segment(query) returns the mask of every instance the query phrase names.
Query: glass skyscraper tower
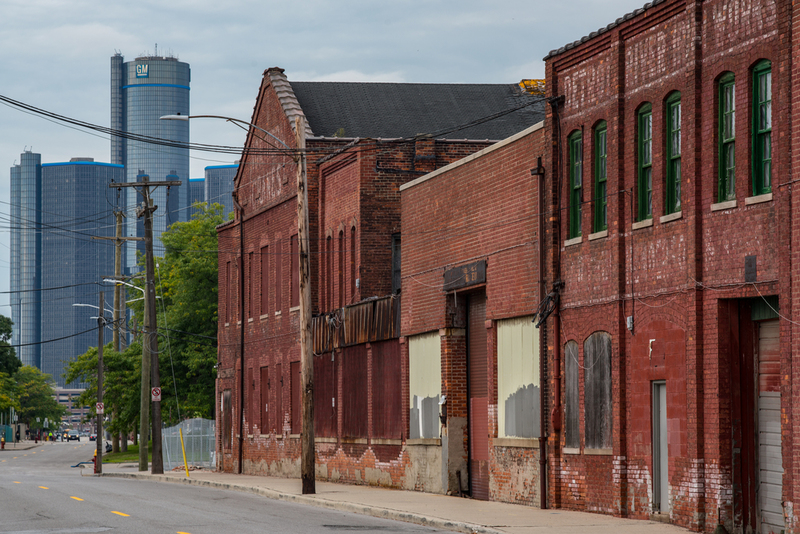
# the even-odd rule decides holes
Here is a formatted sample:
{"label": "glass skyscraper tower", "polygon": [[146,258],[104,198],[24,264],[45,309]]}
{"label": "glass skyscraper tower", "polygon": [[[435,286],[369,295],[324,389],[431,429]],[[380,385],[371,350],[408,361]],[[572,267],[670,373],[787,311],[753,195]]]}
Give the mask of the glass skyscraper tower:
{"label": "glass skyscraper tower", "polygon": [[112,181],[119,182],[124,178],[122,166],[95,162],[90,158],[75,158],[65,163],[41,164],[41,155],[24,151],[20,164],[11,168],[12,211],[11,298],[13,328],[12,341],[23,364],[37,367],[52,377],[60,387],[66,386],[63,374],[67,363],[97,344],[96,309],[72,306],[78,304],[97,305],[100,281],[114,272],[114,243],[109,240],[92,240],[93,236],[113,237],[115,233],[115,191],[107,187]]}
{"label": "glass skyscraper tower", "polygon": [[[170,121],[158,120],[161,116],[175,114],[190,115],[190,68],[188,63],[180,62],[176,57],[144,56],[127,63],[119,53],[111,57],[111,127],[115,130],[178,143],[179,147],[164,146],[159,144],[128,139],[124,136],[111,136],[111,163],[125,166],[125,182],[137,182],[146,174],[150,181],[179,180],[184,182],[183,186],[170,188],[158,187],[152,194],[153,201],[158,208],[153,217],[154,251],[156,256],[164,255],[159,237],[172,222],[187,220],[189,213],[189,121]],[[136,207],[144,200],[135,189],[128,188],[123,192],[126,196],[126,236],[143,236],[143,221],[136,218]],[[143,242],[130,241],[126,244],[125,265],[129,273],[137,271],[136,247],[143,251]]]}
{"label": "glass skyscraper tower", "polygon": [[226,220],[228,215],[233,209],[232,193],[234,188],[234,181],[239,165],[233,164],[231,165],[225,165],[209,166],[205,167],[205,200],[210,205],[214,203],[218,203],[224,206],[224,210],[223,215]]}

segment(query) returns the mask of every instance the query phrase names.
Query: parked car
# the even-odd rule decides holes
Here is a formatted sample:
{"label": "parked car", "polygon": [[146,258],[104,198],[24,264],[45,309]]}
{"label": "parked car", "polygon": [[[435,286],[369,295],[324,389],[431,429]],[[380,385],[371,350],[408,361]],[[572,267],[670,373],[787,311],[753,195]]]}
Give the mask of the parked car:
{"label": "parked car", "polygon": [[66,439],[67,441],[71,441],[75,440],[80,441],[80,435],[78,431],[76,430],[69,430],[66,434]]}

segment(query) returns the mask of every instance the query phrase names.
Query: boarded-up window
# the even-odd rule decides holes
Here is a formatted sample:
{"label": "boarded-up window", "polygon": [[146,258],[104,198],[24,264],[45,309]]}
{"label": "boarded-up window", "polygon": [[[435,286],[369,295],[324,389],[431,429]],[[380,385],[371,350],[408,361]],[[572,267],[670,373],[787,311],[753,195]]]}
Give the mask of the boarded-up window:
{"label": "boarded-up window", "polygon": [[279,238],[276,242],[275,267],[275,311],[278,312],[282,311],[282,265],[283,261],[282,248],[282,243]]}
{"label": "boarded-up window", "polygon": [[366,345],[360,344],[343,349],[342,357],[342,437],[363,438],[367,437],[368,429],[368,407],[367,350]]}
{"label": "boarded-up window", "polygon": [[290,306],[293,307],[299,306],[299,259],[298,236],[295,235],[290,238],[291,250],[291,302]]}
{"label": "boarded-up window", "polygon": [[392,235],[392,294],[395,294],[399,292],[401,288],[401,235],[398,233]]}
{"label": "boarded-up window", "polygon": [[497,383],[498,393],[498,428],[500,437],[518,437],[531,438],[540,436],[540,394],[539,371],[539,344],[538,331],[532,322],[532,317],[524,317],[498,321],[497,361],[498,369]]}
{"label": "boarded-up window", "polygon": [[260,312],[260,314],[263,315],[268,313],[268,298],[269,276],[269,246],[261,247],[260,261],[261,273]]}
{"label": "boarded-up window", "polygon": [[350,238],[350,290],[347,296],[349,303],[353,302],[356,294],[356,278],[357,280],[356,271],[356,231],[355,227],[351,227]]}
{"label": "boarded-up window", "polygon": [[333,310],[333,299],[332,295],[333,281],[333,249],[332,238],[328,235],[326,242],[325,270],[325,280],[324,280],[326,300],[325,302],[326,310]]}
{"label": "boarded-up window", "polygon": [[409,382],[410,404],[410,418],[409,439],[439,438],[439,401],[441,390],[441,346],[438,331],[426,334],[409,337]]}
{"label": "boarded-up window", "polygon": [[330,353],[326,353],[314,358],[314,409],[315,435],[321,437],[337,437],[337,411],[336,402],[337,378],[335,357]]}
{"label": "boarded-up window", "polygon": [[269,433],[269,395],[270,383],[269,370],[268,366],[260,367],[260,402],[259,406],[260,422],[260,430],[261,434],[265,434]]}
{"label": "boarded-up window", "polygon": [[605,332],[596,332],[587,338],[584,344],[584,403],[585,447],[591,449],[612,448],[612,401],[611,378],[611,336]]}
{"label": "boarded-up window", "polygon": [[253,304],[254,298],[254,290],[253,290],[255,282],[254,277],[255,270],[254,253],[250,252],[248,255],[248,271],[246,279],[248,287],[247,292],[247,316],[248,318],[252,317],[254,308]]}
{"label": "boarded-up window", "polygon": [[232,440],[232,415],[231,390],[227,389],[223,391],[221,402],[221,411],[223,420],[222,423],[222,437],[223,447],[226,449],[230,449]]}
{"label": "boarded-up window", "polygon": [[274,367],[275,371],[274,383],[273,385],[274,395],[273,426],[275,433],[279,435],[283,433],[284,412],[283,409],[283,388],[284,380],[282,374],[282,365],[277,363]]}
{"label": "boarded-up window", "polygon": [[339,244],[338,246],[339,250],[338,255],[339,259],[338,268],[338,307],[341,308],[345,305],[344,296],[345,292],[344,285],[345,281],[344,277],[345,265],[345,242],[344,231],[339,231]]}
{"label": "boarded-up window", "polygon": [[250,433],[255,433],[256,419],[258,412],[254,410],[256,402],[255,399],[256,396],[254,388],[254,383],[253,368],[247,368],[246,377],[246,381],[244,385],[245,395],[245,404],[246,410],[245,414],[250,427]]}
{"label": "boarded-up window", "polygon": [[291,399],[291,434],[301,434],[301,370],[300,361],[290,363]]}
{"label": "boarded-up window", "polygon": [[580,411],[579,402],[579,345],[574,341],[570,341],[565,344],[564,351],[565,381],[565,447],[578,449],[580,446],[580,439],[579,416]]}
{"label": "boarded-up window", "polygon": [[401,368],[400,347],[398,339],[372,344],[372,385],[373,397],[372,401],[373,415],[373,438],[401,439],[403,430],[402,425]]}
{"label": "boarded-up window", "polygon": [[229,323],[232,316],[231,311],[231,297],[233,290],[233,283],[231,269],[231,262],[227,261],[225,269],[225,316],[225,323]]}

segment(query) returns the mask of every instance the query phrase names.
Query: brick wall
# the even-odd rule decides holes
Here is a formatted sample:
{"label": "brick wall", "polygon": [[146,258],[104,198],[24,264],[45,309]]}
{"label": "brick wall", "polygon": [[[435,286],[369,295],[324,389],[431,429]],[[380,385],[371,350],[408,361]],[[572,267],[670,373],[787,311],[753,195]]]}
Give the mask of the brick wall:
{"label": "brick wall", "polygon": [[[788,215],[789,191],[781,184],[790,180],[788,118],[790,112],[789,43],[790,3],[765,0],[723,1],[665,1],[616,24],[601,34],[546,58],[547,95],[565,97],[556,112],[548,109],[547,136],[554,141],[546,162],[549,173],[548,204],[551,208],[550,250],[546,251],[549,281],[564,280],[558,334],[549,320],[548,340],[560,334],[560,346],[572,339],[578,343],[582,362],[584,340],[596,330],[612,335],[613,449],[606,455],[588,455],[582,447],[576,454],[563,452],[563,432],[551,435],[551,505],[647,519],[652,511],[652,443],[651,386],[654,380],[666,380],[669,447],[669,520],[693,530],[712,532],[720,519],[730,531],[736,521],[731,485],[730,386],[726,374],[731,361],[719,326],[719,301],[779,295],[781,312],[791,310],[789,276],[791,235],[781,218]],[[771,199],[753,199],[751,171],[752,68],[762,58],[772,61],[773,183]],[[728,71],[736,76],[736,201],[723,209],[718,198],[719,78]],[[637,111],[647,102],[653,106],[653,223],[637,223],[638,195]],[[666,100],[677,91],[681,98],[681,214],[666,216]],[[608,231],[592,235],[594,129],[601,120],[608,124]],[[568,135],[581,130],[584,150],[582,237],[568,241]],[[793,491],[792,443],[784,438],[784,494],[791,528]],[[790,331],[786,325],[781,331],[782,369],[790,369]],[[757,283],[744,283],[745,256],[757,256]],[[790,381],[784,380],[783,404],[790,410]],[[550,344],[550,357],[563,362],[562,350]],[[594,485],[608,480],[605,491],[597,492]],[[633,334],[626,327],[627,317],[633,317]],[[581,407],[584,402],[581,372]]]}

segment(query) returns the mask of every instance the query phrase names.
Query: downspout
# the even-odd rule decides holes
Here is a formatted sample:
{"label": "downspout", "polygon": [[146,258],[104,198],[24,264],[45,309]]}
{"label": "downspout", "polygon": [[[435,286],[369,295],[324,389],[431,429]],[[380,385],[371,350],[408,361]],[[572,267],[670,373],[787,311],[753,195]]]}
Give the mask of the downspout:
{"label": "downspout", "polygon": [[[547,374],[546,355],[546,328],[540,330],[539,341],[540,408],[539,468],[540,492],[540,509],[548,509],[547,461],[548,463],[547,444],[549,435],[546,417],[547,412],[543,385],[548,383]],[[531,169],[531,174],[538,177],[538,209],[539,215],[538,222],[539,260],[538,264],[539,276],[539,288],[540,302],[545,296],[545,264],[544,255],[545,245],[544,226],[545,222],[544,213],[545,170],[542,164],[542,158],[538,156],[536,169]]]}
{"label": "downspout", "polygon": [[235,206],[239,213],[239,287],[239,299],[240,349],[239,360],[240,364],[239,383],[239,435],[238,462],[237,473],[242,474],[244,430],[244,403],[245,399],[244,390],[244,351],[245,329],[246,321],[244,316],[245,312],[244,299],[244,271],[245,271],[243,250],[244,246],[244,212],[243,208],[238,201],[238,191],[234,190],[232,196]]}
{"label": "downspout", "polygon": [[[555,246],[554,252],[553,287],[556,301],[553,313],[553,408],[551,414],[551,423],[555,438],[554,448],[560,448],[560,436],[562,419],[561,392],[561,345],[560,302],[559,293],[564,284],[561,278],[561,184],[562,180],[561,173],[562,149],[559,107],[565,100],[564,96],[555,96],[548,99],[553,113],[554,130],[556,137],[557,160],[555,164],[554,180],[555,206],[555,239],[551,241]],[[554,462],[554,471],[558,470]]]}

